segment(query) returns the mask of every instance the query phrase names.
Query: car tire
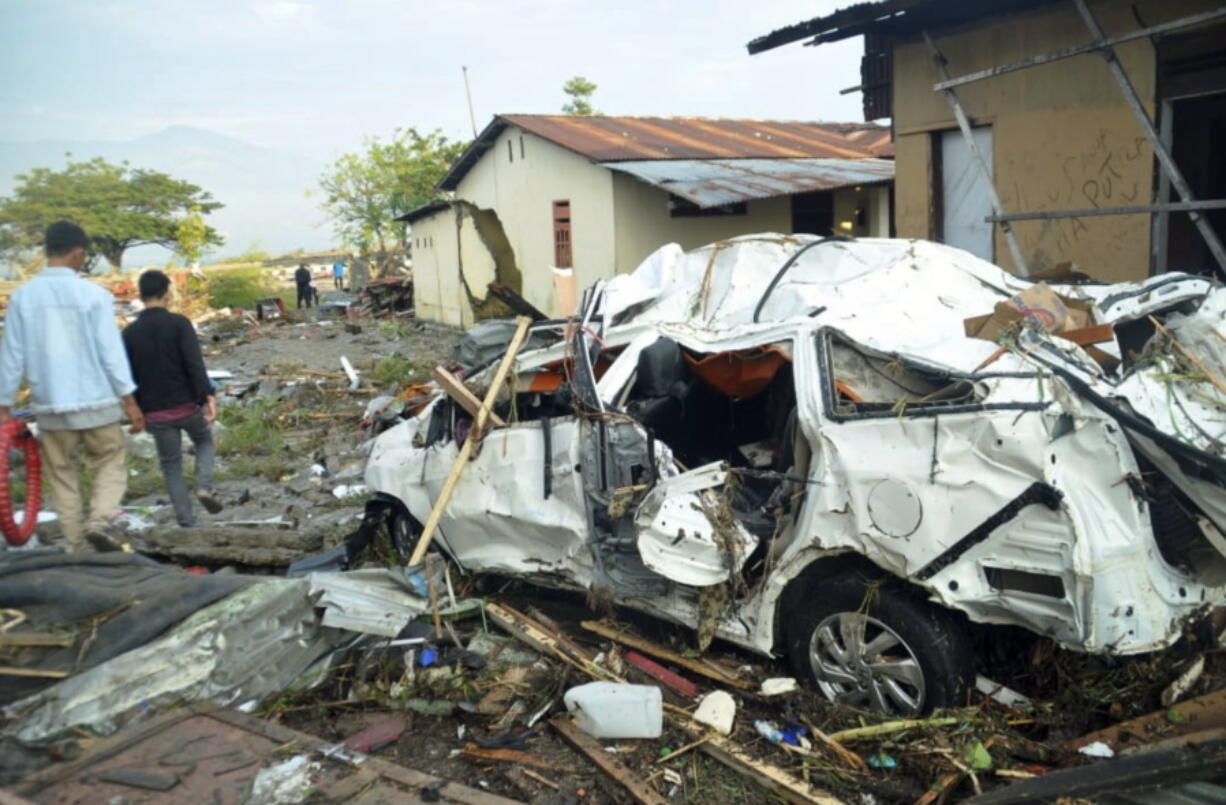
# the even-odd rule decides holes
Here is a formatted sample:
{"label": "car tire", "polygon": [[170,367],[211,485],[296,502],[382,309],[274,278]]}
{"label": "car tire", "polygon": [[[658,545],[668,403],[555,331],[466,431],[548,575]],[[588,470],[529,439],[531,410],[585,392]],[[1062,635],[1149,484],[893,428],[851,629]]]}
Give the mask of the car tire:
{"label": "car tire", "polygon": [[786,615],[786,650],[795,672],[832,701],[897,717],[909,717],[929,713],[935,708],[962,706],[974,678],[973,656],[966,623],[953,613],[927,602],[920,591],[887,581],[871,581],[853,572],[842,576],[803,580],[805,594],[791,597],[792,611]]}
{"label": "car tire", "polygon": [[402,511],[396,511],[389,518],[386,525],[390,546],[401,563],[407,563],[415,550],[418,539],[421,533],[421,527],[414,518]]}

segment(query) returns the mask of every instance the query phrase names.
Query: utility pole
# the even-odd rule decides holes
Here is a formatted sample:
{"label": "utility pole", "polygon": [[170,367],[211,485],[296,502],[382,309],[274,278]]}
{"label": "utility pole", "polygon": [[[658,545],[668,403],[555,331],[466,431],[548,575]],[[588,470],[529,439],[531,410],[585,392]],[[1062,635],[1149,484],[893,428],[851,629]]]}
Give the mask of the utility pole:
{"label": "utility pole", "polygon": [[470,114],[470,120],[474,141],[478,135],[470,88],[468,78],[467,67],[462,65],[462,70],[469,112]]}

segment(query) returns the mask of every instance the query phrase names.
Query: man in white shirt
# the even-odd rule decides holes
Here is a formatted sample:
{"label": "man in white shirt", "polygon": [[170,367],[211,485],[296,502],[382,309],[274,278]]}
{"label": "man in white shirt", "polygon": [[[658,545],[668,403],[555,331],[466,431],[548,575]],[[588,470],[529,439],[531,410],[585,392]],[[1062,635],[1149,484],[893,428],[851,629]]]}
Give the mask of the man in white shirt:
{"label": "man in white shirt", "polygon": [[[22,380],[27,382],[39,429],[41,458],[63,534],[71,550],[86,551],[87,543],[99,550],[114,550],[117,546],[110,532],[127,487],[126,446],[120,423],[126,413],[136,434],[144,428],[143,416],[133,396],[135,386],[113,310],[113,296],[103,288],[81,277],[90,243],[83,228],[63,220],[49,226],[45,234],[46,268],[14,292],[6,309],[4,338],[0,346],[0,423],[8,419]],[[79,459],[83,453],[94,480],[88,516],[84,514],[79,485]]]}

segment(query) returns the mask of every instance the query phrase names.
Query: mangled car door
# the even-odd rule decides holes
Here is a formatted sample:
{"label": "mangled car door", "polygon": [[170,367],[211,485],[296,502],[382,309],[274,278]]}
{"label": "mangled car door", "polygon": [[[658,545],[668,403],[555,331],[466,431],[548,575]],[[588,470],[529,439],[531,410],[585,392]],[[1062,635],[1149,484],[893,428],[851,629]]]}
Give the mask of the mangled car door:
{"label": "mangled car door", "polygon": [[658,362],[678,363],[680,354],[675,342],[664,343],[666,356],[660,360],[662,339],[654,332],[646,332],[631,341],[596,379],[593,346],[599,335],[586,325],[575,332],[576,399],[591,412],[584,423],[580,451],[584,487],[590,518],[592,554],[605,581],[624,591],[659,590],[664,580],[696,587],[719,584],[739,569],[758,542],[730,513],[721,492],[728,471],[720,462],[682,472],[670,447],[622,407],[631,387],[641,390],[635,411],[649,420],[668,419],[670,407],[676,403],[673,377],[666,371],[654,371]]}
{"label": "mangled car door", "polygon": [[[584,545],[586,518],[575,465],[578,427],[575,416],[540,416],[534,420],[515,423],[487,434],[470,464],[461,475],[440,523],[440,542],[465,568],[550,575],[570,566],[569,557]],[[425,522],[456,459],[472,420],[447,399],[439,399],[425,415],[402,425],[381,438],[367,473],[373,487],[401,499],[418,522]]]}

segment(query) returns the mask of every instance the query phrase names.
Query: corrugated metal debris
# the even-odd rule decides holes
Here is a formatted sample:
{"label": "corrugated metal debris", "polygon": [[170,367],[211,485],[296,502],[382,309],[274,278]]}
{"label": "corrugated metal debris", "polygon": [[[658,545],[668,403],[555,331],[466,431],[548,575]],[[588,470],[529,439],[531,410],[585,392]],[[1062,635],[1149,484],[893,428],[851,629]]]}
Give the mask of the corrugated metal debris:
{"label": "corrugated metal debris", "polygon": [[707,208],[740,201],[889,181],[895,176],[893,160],[875,159],[841,159],[811,158],[804,159],[662,160],[614,162],[603,163],[604,167],[623,172]]}

